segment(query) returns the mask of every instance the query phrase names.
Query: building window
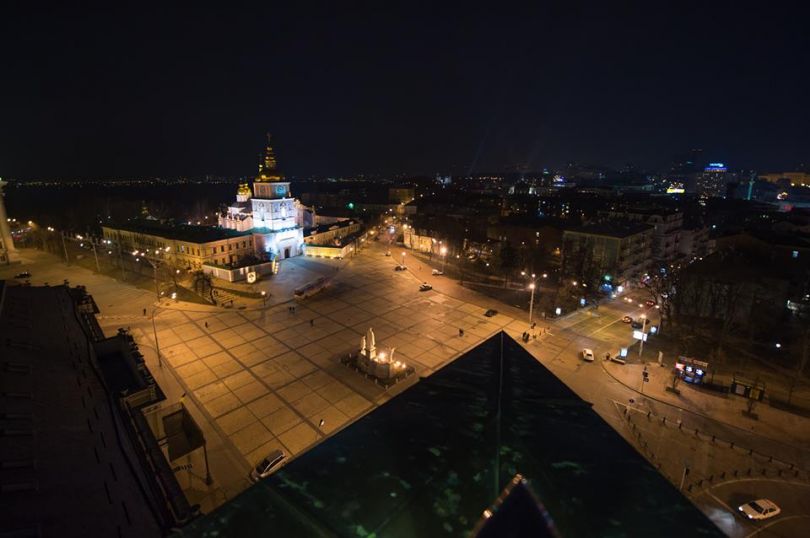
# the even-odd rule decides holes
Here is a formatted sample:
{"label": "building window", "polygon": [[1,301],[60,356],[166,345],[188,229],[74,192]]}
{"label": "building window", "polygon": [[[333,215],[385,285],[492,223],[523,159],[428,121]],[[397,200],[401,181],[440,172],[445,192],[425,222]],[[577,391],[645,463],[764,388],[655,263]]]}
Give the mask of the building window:
{"label": "building window", "polygon": [[231,251],[232,249],[232,244],[228,244],[228,250]]}
{"label": "building window", "polygon": [[797,258],[799,257],[799,251],[795,250],[793,250],[792,253],[792,258],[796,259]]}
{"label": "building window", "polygon": [[220,252],[224,252],[224,245],[221,245],[220,248]]}

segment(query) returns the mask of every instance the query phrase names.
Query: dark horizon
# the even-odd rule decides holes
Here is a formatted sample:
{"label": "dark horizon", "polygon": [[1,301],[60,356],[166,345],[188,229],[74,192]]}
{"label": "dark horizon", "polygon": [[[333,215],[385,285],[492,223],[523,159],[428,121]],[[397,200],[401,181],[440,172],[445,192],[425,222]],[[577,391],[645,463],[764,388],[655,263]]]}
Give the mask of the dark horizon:
{"label": "dark horizon", "polygon": [[733,4],[703,5],[561,7],[506,12],[411,3],[407,9],[373,5],[349,8],[324,7],[306,12],[286,5],[272,9],[233,11],[159,9],[152,11],[9,8],[0,24],[5,81],[0,92],[6,110],[0,136],[0,177],[59,178],[245,176],[254,174],[266,131],[273,132],[281,170],[290,176],[417,175],[474,173],[563,166],[568,161],[618,167],[630,162],[643,169],[668,170],[674,156],[699,146],[707,161],[723,161],[735,170],[788,171],[810,161],[810,107],[806,89],[810,84],[810,38],[803,26],[807,8],[780,9],[777,5],[742,11]]}

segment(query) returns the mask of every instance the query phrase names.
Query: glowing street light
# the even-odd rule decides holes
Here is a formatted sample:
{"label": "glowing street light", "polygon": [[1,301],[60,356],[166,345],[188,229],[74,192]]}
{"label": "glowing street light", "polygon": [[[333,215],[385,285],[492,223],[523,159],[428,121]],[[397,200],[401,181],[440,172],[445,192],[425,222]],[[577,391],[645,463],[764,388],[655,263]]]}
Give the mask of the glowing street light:
{"label": "glowing street light", "polygon": [[445,270],[446,258],[447,252],[448,250],[446,246],[442,246],[440,249],[440,252],[443,258],[442,268],[442,272],[446,271]]}
{"label": "glowing street light", "polygon": [[403,250],[401,253],[401,260],[402,260],[401,264],[404,268],[405,266],[405,258],[406,254]]}
{"label": "glowing street light", "polygon": [[643,346],[644,342],[646,338],[646,332],[647,318],[646,314],[641,314],[640,318],[641,318],[642,325],[641,332],[641,336],[639,348],[639,356],[642,356]]}

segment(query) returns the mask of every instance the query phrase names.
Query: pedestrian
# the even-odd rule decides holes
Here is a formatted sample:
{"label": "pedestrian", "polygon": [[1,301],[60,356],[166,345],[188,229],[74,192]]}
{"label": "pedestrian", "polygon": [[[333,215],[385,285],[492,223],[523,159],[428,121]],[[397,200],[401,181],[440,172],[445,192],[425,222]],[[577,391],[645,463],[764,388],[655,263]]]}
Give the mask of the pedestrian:
{"label": "pedestrian", "polygon": [[533,338],[536,342],[537,337],[537,333],[534,333],[533,336]]}
{"label": "pedestrian", "polygon": [[146,314],[146,308],[143,308],[143,315],[145,318]]}
{"label": "pedestrian", "polygon": [[463,329],[461,328],[459,328],[458,331],[459,337],[463,337],[464,333]]}
{"label": "pedestrian", "polygon": [[313,327],[314,327],[314,319],[311,319],[310,322],[310,326]]}
{"label": "pedestrian", "polygon": [[206,329],[210,328],[209,327],[209,325],[207,321],[206,320],[204,324]]}
{"label": "pedestrian", "polygon": [[531,328],[534,329],[536,328],[536,322],[532,322]]}

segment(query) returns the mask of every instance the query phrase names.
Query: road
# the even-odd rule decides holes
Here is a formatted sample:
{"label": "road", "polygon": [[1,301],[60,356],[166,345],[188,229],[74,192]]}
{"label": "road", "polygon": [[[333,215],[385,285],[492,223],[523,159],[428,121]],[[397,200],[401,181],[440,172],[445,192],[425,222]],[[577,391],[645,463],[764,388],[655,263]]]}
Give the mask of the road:
{"label": "road", "polygon": [[[527,313],[475,292],[444,276],[432,276],[429,264],[416,262],[403,272],[393,271],[400,256],[385,257],[383,246],[372,241],[353,258],[344,262],[327,291],[299,304],[295,316],[282,304],[238,312],[190,304],[185,310],[165,309],[154,320],[164,358],[162,369],[157,365],[151,319],[142,315],[144,307],[151,312],[155,295],[80,268],[65,266],[44,255],[33,255],[24,268],[33,272],[33,284],[60,283],[66,274],[73,284],[86,284],[102,311],[101,324],[110,335],[120,326],[128,326],[146,351],[147,362],[174,402],[187,393],[186,403],[212,442],[212,471],[222,492],[208,503],[218,503],[244,489],[247,469],[262,453],[275,446],[283,446],[288,454],[299,454],[401,391],[500,329],[519,340],[524,331],[534,334],[524,347],[596,409],[599,414],[677,484],[684,458],[688,458],[695,478],[746,465],[767,465],[712,442],[706,433],[690,438],[673,425],[677,420],[703,432],[716,432],[719,438],[746,434],[698,413],[640,395],[642,376],[627,378],[627,372],[641,372],[637,348],[631,349],[626,367],[600,360],[633,342],[631,327],[620,320],[626,315],[637,318],[644,312],[657,324],[657,310],[637,306],[646,298],[640,290],[624,295],[632,300],[606,301],[596,310],[582,310],[555,320],[538,319],[535,331],[530,328]],[[391,391],[382,390],[339,364],[338,356],[356,350],[361,336],[369,326],[374,328],[380,344],[395,347],[399,356],[415,368],[417,375]],[[787,505],[778,519],[787,523],[769,528],[789,529],[809,512],[805,505]],[[705,486],[690,493],[710,516],[738,517],[722,506],[703,501]],[[284,271],[310,268],[311,259],[291,259]],[[651,338],[642,358],[654,363],[658,355]],[[581,360],[580,351],[587,346],[598,359],[591,363]],[[419,283],[428,281],[434,290],[419,293]],[[0,278],[23,268],[13,267],[0,269]],[[493,319],[482,316],[489,307],[500,311]],[[651,412],[648,425],[633,418]],[[667,417],[671,422],[658,427],[654,417]],[[283,291],[277,291],[276,301],[283,301]],[[772,443],[766,439],[759,442],[767,448]],[[458,337],[458,328],[466,330],[463,338]],[[325,428],[318,425],[327,416]]]}

